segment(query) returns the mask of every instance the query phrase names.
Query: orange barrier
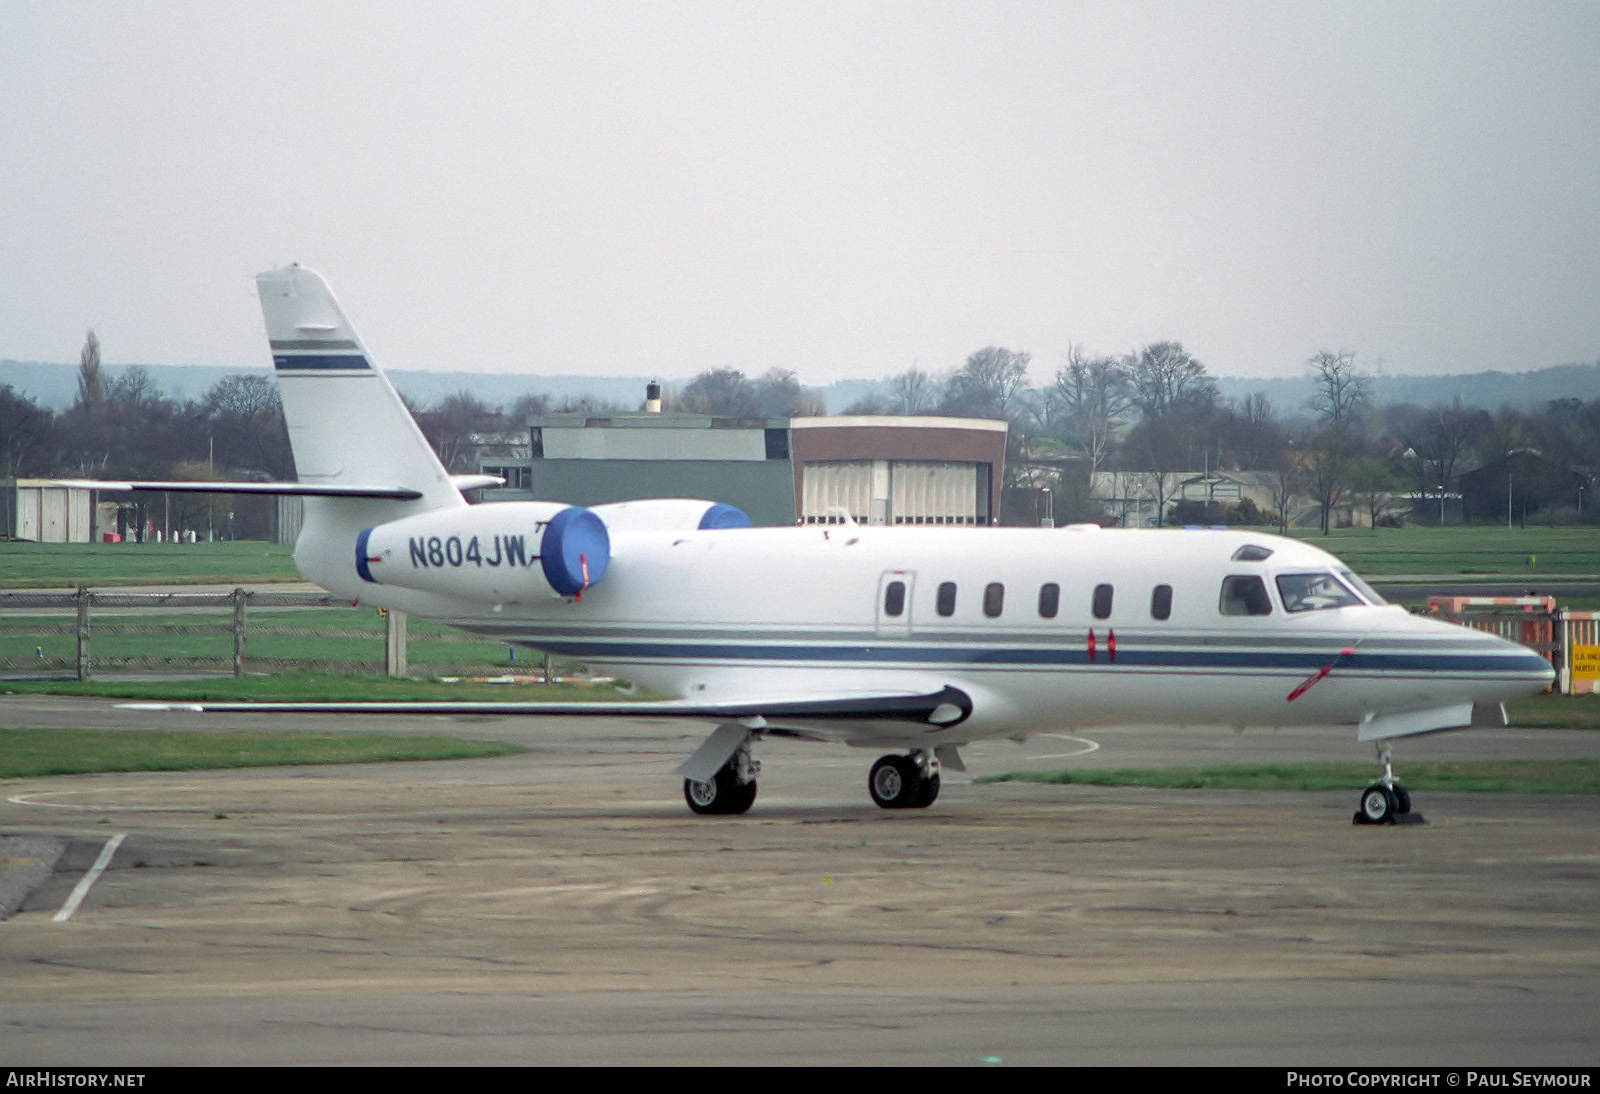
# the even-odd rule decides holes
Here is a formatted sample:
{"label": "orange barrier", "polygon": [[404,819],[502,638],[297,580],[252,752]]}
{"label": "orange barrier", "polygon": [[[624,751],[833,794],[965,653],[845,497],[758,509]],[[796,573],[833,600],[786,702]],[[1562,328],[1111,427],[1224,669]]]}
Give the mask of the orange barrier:
{"label": "orange barrier", "polygon": [[1557,608],[1554,596],[1504,597],[1438,596],[1428,598],[1427,613],[1528,646],[1549,660],[1558,673],[1555,690],[1568,695],[1600,693],[1600,612]]}

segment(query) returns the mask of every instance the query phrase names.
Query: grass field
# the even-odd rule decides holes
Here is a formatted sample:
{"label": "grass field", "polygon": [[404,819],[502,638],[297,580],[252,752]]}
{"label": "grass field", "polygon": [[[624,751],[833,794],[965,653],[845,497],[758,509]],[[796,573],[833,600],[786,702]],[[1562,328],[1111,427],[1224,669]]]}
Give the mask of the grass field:
{"label": "grass field", "polygon": [[0,588],[43,588],[88,586],[162,584],[225,584],[299,580],[289,546],[253,541],[189,544],[44,544],[9,541],[0,543]]}
{"label": "grass field", "polygon": [[57,680],[0,681],[0,694],[49,694],[105,696],[140,700],[330,702],[357,701],[550,701],[571,702],[626,699],[610,684],[543,684],[534,680],[494,684],[462,679],[391,679],[379,676],[347,675],[301,671],[263,675],[194,677],[187,679],[153,681],[119,680],[114,677],[87,681]]}
{"label": "grass field", "polygon": [[1474,525],[1470,526],[1420,527],[1338,530],[1328,536],[1297,531],[1295,537],[1334,553],[1364,576],[1407,574],[1455,576],[1459,575],[1600,574],[1600,529],[1589,527],[1533,527],[1508,529],[1500,525]]}
{"label": "grass field", "polygon": [[[272,667],[275,659],[338,665],[366,664],[381,668],[384,651],[384,620],[375,609],[346,607],[250,608],[246,614],[246,669]],[[91,623],[91,651],[96,662],[125,658],[156,660],[213,659],[223,668],[232,661],[232,606],[174,611],[95,607]],[[513,652],[504,643],[479,639],[433,621],[409,619],[408,659],[419,673],[448,668],[483,672],[542,666],[542,655],[524,648]],[[0,665],[26,670],[27,665],[61,669],[76,664],[76,612],[64,611],[0,614]]]}
{"label": "grass field", "polygon": [[0,730],[0,779],[111,771],[165,771],[289,765],[309,765],[472,758],[503,755],[525,751],[516,744],[441,737],[387,736],[360,734],[230,733],[51,729],[47,730]]}

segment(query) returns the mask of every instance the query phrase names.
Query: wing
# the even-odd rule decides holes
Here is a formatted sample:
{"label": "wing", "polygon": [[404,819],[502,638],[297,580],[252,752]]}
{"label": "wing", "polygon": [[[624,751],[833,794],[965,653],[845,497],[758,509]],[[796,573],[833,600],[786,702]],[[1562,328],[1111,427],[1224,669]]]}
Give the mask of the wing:
{"label": "wing", "polygon": [[963,722],[972,712],[972,699],[959,689],[947,687],[935,693],[917,695],[891,694],[831,698],[761,699],[702,702],[687,700],[601,702],[379,701],[357,702],[264,702],[120,703],[121,709],[170,711],[181,710],[217,713],[452,714],[533,716],[663,717],[744,722],[752,729],[783,726],[848,722],[889,721],[948,728]]}

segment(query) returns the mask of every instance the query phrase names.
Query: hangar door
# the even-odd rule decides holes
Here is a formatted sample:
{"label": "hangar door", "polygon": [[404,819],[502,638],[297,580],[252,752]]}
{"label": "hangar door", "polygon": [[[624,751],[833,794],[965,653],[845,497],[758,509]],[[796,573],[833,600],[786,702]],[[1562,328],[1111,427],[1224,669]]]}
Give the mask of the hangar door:
{"label": "hangar door", "polygon": [[987,490],[979,491],[980,481],[986,488],[988,480],[988,466],[965,462],[894,461],[891,467],[890,518],[894,524],[973,524],[987,523],[988,509]]}
{"label": "hangar door", "polygon": [[886,524],[943,524],[966,525],[987,523],[989,466],[968,462],[861,460],[853,461],[821,461],[805,464],[802,476],[802,522],[807,523],[839,523],[842,509],[859,523]]}

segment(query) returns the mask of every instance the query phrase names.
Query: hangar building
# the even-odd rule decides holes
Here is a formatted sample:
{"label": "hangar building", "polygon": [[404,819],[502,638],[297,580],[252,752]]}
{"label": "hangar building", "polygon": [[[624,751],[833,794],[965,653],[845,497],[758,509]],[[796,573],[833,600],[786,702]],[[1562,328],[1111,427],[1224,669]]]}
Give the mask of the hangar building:
{"label": "hangar building", "polygon": [[480,469],[507,478],[507,487],[484,491],[485,500],[540,499],[588,505],[650,497],[701,497],[740,507],[759,525],[836,522],[846,513],[859,523],[896,524],[986,525],[998,522],[1007,426],[1003,421],[926,417],[730,418],[696,414],[646,413],[545,415],[529,418],[527,457],[509,455],[504,447],[479,453]]}

